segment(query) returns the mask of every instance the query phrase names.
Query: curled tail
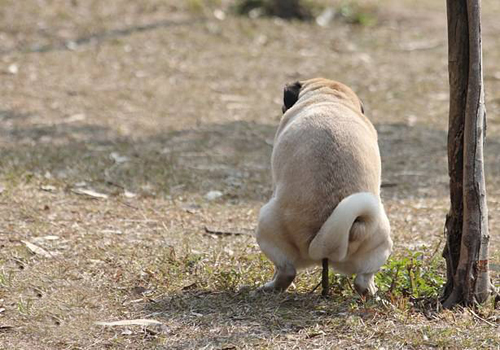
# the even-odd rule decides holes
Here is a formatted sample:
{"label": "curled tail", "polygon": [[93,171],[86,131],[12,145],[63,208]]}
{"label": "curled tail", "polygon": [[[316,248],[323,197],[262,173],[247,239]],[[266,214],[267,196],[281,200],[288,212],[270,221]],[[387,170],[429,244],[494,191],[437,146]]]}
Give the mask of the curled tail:
{"label": "curled tail", "polygon": [[371,234],[376,229],[383,210],[379,199],[371,193],[365,192],[360,192],[351,195],[343,199],[337,206],[321,228],[310,244],[309,249],[309,256],[314,260],[320,260],[324,258],[339,262],[346,258],[348,250],[351,229],[357,218],[361,219],[363,228],[359,227],[359,232],[352,232],[356,235],[356,239],[362,239],[363,235]]}

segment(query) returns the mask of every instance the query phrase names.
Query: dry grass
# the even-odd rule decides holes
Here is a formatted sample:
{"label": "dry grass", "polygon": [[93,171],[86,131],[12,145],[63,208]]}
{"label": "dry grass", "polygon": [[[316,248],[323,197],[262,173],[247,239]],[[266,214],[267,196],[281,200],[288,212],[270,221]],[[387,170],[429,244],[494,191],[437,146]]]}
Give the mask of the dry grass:
{"label": "dry grass", "polygon": [[[332,275],[333,293],[328,300],[311,291],[319,280],[319,269],[302,272],[291,291],[280,295],[253,295],[252,290],[272,276],[272,268],[249,235],[218,236],[205,233],[204,226],[245,233],[254,230],[258,210],[270,195],[269,162],[273,134],[280,115],[281,88],[286,81],[316,76],[331,77],[350,84],[363,99],[367,112],[379,131],[384,170],[383,195],[393,227],[396,260],[422,251],[424,264],[435,264],[429,274],[443,275],[439,260],[444,216],[447,210],[446,139],[447,91],[445,5],[434,2],[363,1],[377,14],[377,24],[369,27],[350,25],[338,20],[325,29],[312,24],[268,19],[251,20],[227,15],[223,21],[214,18],[211,11],[228,6],[226,1],[69,1],[31,2],[4,0],[0,2],[0,123],[0,250],[0,348],[5,349],[251,349],[383,348],[387,349],[454,348],[499,348],[499,312],[488,305],[473,313],[469,310],[438,312],[407,295],[383,291],[377,300],[366,301],[353,294],[346,278]],[[484,0],[485,68],[489,121],[486,153],[494,281],[497,285],[500,260],[497,230],[500,201],[500,93],[498,3]],[[162,327],[101,327],[93,322],[146,318],[162,321]],[[30,242],[48,251],[49,257],[31,252],[22,241]],[[91,189],[108,197],[99,199],[74,192]],[[204,195],[211,190],[222,191],[223,197],[210,202]]]}

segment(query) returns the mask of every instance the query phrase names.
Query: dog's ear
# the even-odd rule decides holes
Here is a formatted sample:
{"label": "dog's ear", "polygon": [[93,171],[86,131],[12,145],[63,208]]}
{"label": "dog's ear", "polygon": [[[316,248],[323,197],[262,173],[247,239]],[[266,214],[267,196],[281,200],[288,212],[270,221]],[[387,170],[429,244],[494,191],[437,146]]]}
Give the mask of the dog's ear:
{"label": "dog's ear", "polygon": [[365,112],[364,105],[361,99],[358,98],[359,100],[361,112],[363,115]]}
{"label": "dog's ear", "polygon": [[284,89],[283,104],[284,102],[282,109],[283,113],[284,113],[296,103],[299,97],[300,89],[302,88],[302,84],[298,81],[296,81],[296,82],[288,84],[286,84]]}

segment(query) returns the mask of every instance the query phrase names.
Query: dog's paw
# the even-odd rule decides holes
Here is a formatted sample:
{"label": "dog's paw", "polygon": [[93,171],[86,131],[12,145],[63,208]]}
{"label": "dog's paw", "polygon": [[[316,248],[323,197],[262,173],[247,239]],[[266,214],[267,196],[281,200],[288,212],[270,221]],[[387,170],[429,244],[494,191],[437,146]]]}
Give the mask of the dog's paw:
{"label": "dog's paw", "polygon": [[372,274],[358,274],[355,279],[354,282],[354,287],[357,293],[361,296],[374,296],[378,290],[374,282],[374,275]]}
{"label": "dog's paw", "polygon": [[368,287],[367,290],[368,288],[368,294],[371,296],[375,296],[376,292],[377,294],[378,289],[375,285],[375,283],[371,283]]}

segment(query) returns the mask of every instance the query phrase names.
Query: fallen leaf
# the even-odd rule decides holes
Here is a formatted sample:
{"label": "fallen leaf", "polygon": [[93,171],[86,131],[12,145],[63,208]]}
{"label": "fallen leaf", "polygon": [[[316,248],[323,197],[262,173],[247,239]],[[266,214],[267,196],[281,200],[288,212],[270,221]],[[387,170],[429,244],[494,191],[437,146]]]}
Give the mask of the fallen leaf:
{"label": "fallen leaf", "polygon": [[123,304],[124,306],[127,305],[139,303],[144,302],[144,298],[141,298],[132,300],[128,301],[125,301]]}
{"label": "fallen leaf", "polygon": [[197,283],[195,282],[192,283],[183,287],[182,286],[182,290],[191,290],[197,288]]}
{"label": "fallen leaf", "polygon": [[54,241],[60,239],[60,237],[58,236],[52,235],[48,235],[46,236],[33,238],[32,241],[37,243],[47,241]]}
{"label": "fallen leaf", "polygon": [[206,199],[210,201],[214,200],[223,196],[223,193],[221,191],[217,191],[211,190],[213,191],[209,191],[205,196]]}
{"label": "fallen leaf", "polygon": [[126,198],[133,198],[137,196],[137,194],[132,192],[130,192],[126,190],[125,190],[123,194]]}
{"label": "fallen leaf", "polygon": [[79,44],[74,41],[69,40],[69,41],[66,42],[65,45],[67,49],[73,51],[77,49]]}
{"label": "fallen leaf", "polygon": [[86,115],[83,113],[78,113],[70,116],[65,119],[65,122],[70,123],[75,122],[82,121],[86,119]]}
{"label": "fallen leaf", "polygon": [[61,237],[53,235],[48,235],[43,237],[41,237],[45,240],[57,240]]}
{"label": "fallen leaf", "polygon": [[109,322],[95,322],[96,325],[107,326],[126,326],[135,325],[146,326],[157,325],[161,325],[162,323],[158,321],[149,319],[136,319],[132,320],[125,320]]}
{"label": "fallen leaf", "polygon": [[34,244],[27,241],[22,240],[21,242],[33,253],[47,258],[52,258],[53,256],[49,252],[42,248]]}
{"label": "fallen leaf", "polygon": [[93,198],[106,199],[108,198],[108,195],[94,191],[95,190],[89,189],[78,188],[72,190],[73,193],[81,195],[85,195]]}
{"label": "fallen leaf", "polygon": [[56,187],[51,185],[43,185],[39,188],[41,188],[41,190],[49,192],[52,192],[56,190]]}
{"label": "fallen leaf", "polygon": [[129,161],[129,158],[125,156],[121,156],[120,154],[116,152],[111,152],[109,156],[116,164],[120,164]]}
{"label": "fallen leaf", "polygon": [[104,229],[106,230],[102,230],[101,233],[108,234],[115,234],[119,235],[123,234],[123,232],[118,230],[114,230]]}

